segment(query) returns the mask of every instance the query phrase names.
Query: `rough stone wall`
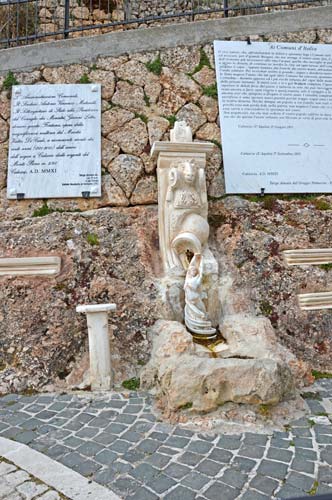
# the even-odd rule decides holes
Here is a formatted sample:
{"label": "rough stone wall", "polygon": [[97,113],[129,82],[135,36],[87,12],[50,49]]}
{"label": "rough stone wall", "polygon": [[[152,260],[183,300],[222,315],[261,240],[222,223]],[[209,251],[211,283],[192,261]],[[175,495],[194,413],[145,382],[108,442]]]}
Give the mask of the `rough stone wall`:
{"label": "rough stone wall", "polygon": [[[162,313],[159,285],[162,274],[158,251],[157,208],[157,185],[154,162],[150,158],[150,149],[155,140],[169,140],[169,131],[176,119],[185,119],[193,129],[195,141],[213,141],[215,146],[207,165],[207,180],[210,203],[211,243],[220,261],[221,275],[232,294],[238,295],[238,312],[250,309],[271,319],[280,339],[302,359],[312,361],[316,368],[332,370],[330,336],[331,326],[330,312],[300,312],[294,295],[304,289],[313,291],[329,289],[332,270],[318,268],[285,268],[280,253],[283,248],[314,247],[332,247],[330,225],[332,197],[258,199],[247,197],[224,197],[223,171],[212,45],[171,49],[150,53],[137,53],[116,58],[102,57],[88,65],[74,64],[61,67],[42,67],[28,73],[14,74],[18,82],[27,84],[93,82],[102,83],[102,197],[98,199],[58,199],[10,201],[6,199],[7,161],[11,91],[2,89],[7,76],[0,76],[0,234],[0,256],[60,255],[64,258],[62,272],[57,278],[0,278],[0,391],[38,387],[49,382],[63,380],[87,349],[85,318],[76,314],[75,308],[78,303],[115,301],[119,310],[111,320],[114,327],[112,345],[116,382],[134,376],[150,354],[145,331]],[[332,30],[313,30],[301,33],[256,38],[257,40],[332,43]]]}

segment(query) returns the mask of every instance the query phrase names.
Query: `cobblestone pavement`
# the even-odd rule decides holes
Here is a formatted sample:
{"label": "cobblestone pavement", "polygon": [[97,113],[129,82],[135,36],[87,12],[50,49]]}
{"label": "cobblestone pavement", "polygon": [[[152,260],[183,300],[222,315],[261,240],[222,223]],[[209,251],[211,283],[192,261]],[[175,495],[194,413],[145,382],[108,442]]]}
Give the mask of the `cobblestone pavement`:
{"label": "cobblestone pavement", "polygon": [[9,500],[29,500],[33,499],[38,500],[66,500],[65,496],[61,495],[55,490],[29,474],[25,471],[11,463],[0,458],[0,499]]}
{"label": "cobblestone pavement", "polygon": [[295,421],[283,432],[275,432],[271,435],[252,433],[245,433],[238,435],[212,435],[196,433],[180,427],[158,422],[151,409],[152,401],[148,394],[136,392],[125,395],[114,393],[98,395],[85,394],[9,395],[0,398],[0,435],[28,445],[80,473],[109,488],[122,498],[140,500],[190,500],[194,499],[223,500],[261,500],[275,498],[287,498],[332,492],[332,426],[328,417],[332,415],[332,379],[325,379],[315,383],[310,390],[313,394],[306,401],[311,413],[309,418],[302,418]]}

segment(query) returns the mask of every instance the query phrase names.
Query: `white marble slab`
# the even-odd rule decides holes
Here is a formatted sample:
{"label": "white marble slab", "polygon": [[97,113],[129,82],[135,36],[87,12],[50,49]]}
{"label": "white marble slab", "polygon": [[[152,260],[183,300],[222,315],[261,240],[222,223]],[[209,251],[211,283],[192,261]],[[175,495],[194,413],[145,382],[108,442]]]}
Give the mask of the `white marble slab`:
{"label": "white marble slab", "polygon": [[61,267],[61,257],[57,256],[48,256],[46,257],[33,257],[11,258],[0,258],[0,276],[9,276],[28,275],[36,276],[40,275],[53,277],[52,276],[59,274]]}
{"label": "white marble slab", "polygon": [[226,193],[260,193],[262,189],[267,193],[332,192],[332,91],[331,87],[332,75],[332,45],[285,43],[215,41],[215,54],[226,188]]}
{"label": "white marble slab", "polygon": [[332,262],[332,249],[330,248],[321,249],[298,249],[286,250],[282,252],[285,261],[287,265],[291,266],[298,265],[316,265],[327,264]]}
{"label": "white marble slab", "polygon": [[96,197],[101,196],[101,88],[99,84],[78,84],[62,85],[22,85],[13,87],[8,168],[7,196],[11,199],[24,196],[24,198],[52,198],[92,196]]}

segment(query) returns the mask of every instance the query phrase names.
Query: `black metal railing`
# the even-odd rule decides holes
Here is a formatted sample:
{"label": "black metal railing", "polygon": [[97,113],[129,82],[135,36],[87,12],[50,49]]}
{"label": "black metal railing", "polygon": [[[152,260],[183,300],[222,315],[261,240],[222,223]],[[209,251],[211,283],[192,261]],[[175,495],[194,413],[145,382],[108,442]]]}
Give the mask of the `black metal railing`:
{"label": "black metal railing", "polygon": [[169,22],[185,22],[204,19],[261,13],[278,10],[299,8],[329,4],[332,0],[193,0],[153,1],[128,0],[0,0],[0,48],[4,48],[33,43],[39,40],[48,40],[82,36],[86,34],[99,34],[114,30],[132,29],[143,26],[158,25]]}

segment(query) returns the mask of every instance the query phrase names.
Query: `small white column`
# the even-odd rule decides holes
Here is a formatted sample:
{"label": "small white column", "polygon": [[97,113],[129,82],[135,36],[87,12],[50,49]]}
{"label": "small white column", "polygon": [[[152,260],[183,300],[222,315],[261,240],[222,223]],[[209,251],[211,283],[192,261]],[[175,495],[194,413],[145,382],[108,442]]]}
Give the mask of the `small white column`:
{"label": "small white column", "polygon": [[76,311],[82,313],[86,313],[89,338],[90,375],[91,386],[92,390],[110,390],[112,382],[111,363],[109,338],[108,329],[108,311],[116,311],[116,304],[99,304],[97,305],[81,305],[76,307]]}

